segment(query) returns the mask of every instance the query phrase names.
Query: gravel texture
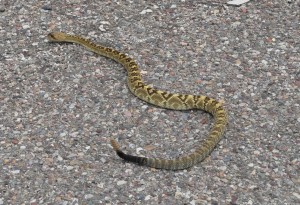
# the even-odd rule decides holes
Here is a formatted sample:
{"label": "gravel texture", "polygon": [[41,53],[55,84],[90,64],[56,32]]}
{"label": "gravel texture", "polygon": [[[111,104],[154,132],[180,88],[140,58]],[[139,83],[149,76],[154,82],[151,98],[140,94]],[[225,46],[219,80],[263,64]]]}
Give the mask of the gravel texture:
{"label": "gravel texture", "polygon": [[[300,135],[299,131],[300,123],[300,2],[283,0],[254,0],[239,7],[228,6],[225,1],[205,1],[180,0],[174,1],[102,0],[74,1],[1,0],[0,6],[0,204],[166,204],[238,204],[300,204]],[[230,124],[223,140],[206,160],[187,170],[175,171],[156,170],[124,162],[116,156],[109,143],[110,136],[117,138],[127,152],[146,156],[171,158],[189,153],[201,143],[208,133],[213,121],[210,115],[201,111],[180,112],[156,108],[141,101],[128,92],[126,85],[126,73],[121,65],[109,59],[94,54],[77,45],[48,43],[45,35],[54,30],[77,34],[127,53],[139,63],[146,82],[158,88],[180,93],[203,94],[224,101],[230,116]]]}

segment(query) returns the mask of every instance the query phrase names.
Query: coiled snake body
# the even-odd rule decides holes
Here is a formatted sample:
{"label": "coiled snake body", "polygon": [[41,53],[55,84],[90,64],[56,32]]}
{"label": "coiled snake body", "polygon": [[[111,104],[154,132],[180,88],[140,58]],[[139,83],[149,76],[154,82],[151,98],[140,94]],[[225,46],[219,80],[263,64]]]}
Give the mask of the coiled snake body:
{"label": "coiled snake body", "polygon": [[98,54],[112,59],[118,62],[124,66],[128,73],[128,87],[133,94],[140,99],[154,105],[164,108],[176,110],[180,110],[199,109],[204,110],[210,113],[214,116],[215,120],[214,124],[208,136],[204,141],[202,145],[189,155],[170,160],[164,159],[149,158],[130,155],[123,152],[117,142],[113,139],[111,139],[111,144],[118,156],[127,161],[133,162],[142,165],[160,169],[165,169],[176,170],[185,169],[190,167],[206,158],[212,151],[221,139],[227,125],[228,118],[227,117],[227,113],[220,102],[206,96],[198,95],[177,94],[171,93],[153,88],[143,82],[137,63],[125,54],[111,48],[105,47],[101,45],[97,45],[89,40],[79,36],[67,34],[59,32],[53,32],[48,35],[48,39],[52,42],[71,42],[79,44]]}

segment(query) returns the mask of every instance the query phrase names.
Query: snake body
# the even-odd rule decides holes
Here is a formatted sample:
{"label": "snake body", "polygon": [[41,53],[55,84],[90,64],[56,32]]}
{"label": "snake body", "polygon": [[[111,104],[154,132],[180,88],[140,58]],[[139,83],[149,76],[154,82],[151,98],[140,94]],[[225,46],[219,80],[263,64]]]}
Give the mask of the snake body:
{"label": "snake body", "polygon": [[85,47],[89,50],[98,54],[112,59],[118,62],[124,66],[128,73],[128,87],[133,94],[140,99],[154,105],[164,108],[176,110],[181,110],[200,109],[212,114],[214,116],[215,120],[214,124],[208,136],[204,141],[202,145],[191,154],[174,159],[165,159],[149,158],[130,155],[123,152],[120,148],[119,144],[113,139],[111,139],[111,144],[118,156],[126,161],[137,163],[137,164],[154,168],[161,169],[175,170],[186,169],[203,160],[209,155],[221,139],[227,126],[228,120],[227,113],[222,104],[216,100],[206,96],[200,95],[176,94],[156,89],[144,83],[142,79],[140,71],[136,62],[125,54],[111,48],[96,44],[85,38],[76,35],[72,35],[59,32],[53,32],[47,35],[50,42],[70,42],[79,44]]}

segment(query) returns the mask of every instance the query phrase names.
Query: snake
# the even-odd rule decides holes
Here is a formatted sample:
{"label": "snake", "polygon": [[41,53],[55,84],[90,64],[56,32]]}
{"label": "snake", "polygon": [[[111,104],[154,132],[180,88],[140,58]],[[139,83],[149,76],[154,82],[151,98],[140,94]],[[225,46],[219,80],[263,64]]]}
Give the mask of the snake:
{"label": "snake", "polygon": [[61,32],[50,32],[47,37],[50,42],[65,42],[78,44],[95,53],[109,58],[123,65],[127,72],[127,84],[130,91],[138,98],[157,107],[174,110],[188,110],[195,109],[202,110],[211,114],[214,118],[214,123],[207,137],[203,140],[202,144],[191,153],[173,159],[157,158],[151,158],[127,154],[123,152],[116,140],[112,138],[110,140],[111,146],[119,157],[128,162],[135,163],[139,165],[157,169],[174,170],[180,170],[189,168],[202,161],[207,157],[208,157],[222,138],[228,124],[228,114],[226,109],[224,108],[223,103],[204,95],[179,94],[165,91],[154,88],[147,84],[142,79],[141,72],[136,61],[124,53],[109,47],[94,43],[89,39],[76,35],[69,34]]}

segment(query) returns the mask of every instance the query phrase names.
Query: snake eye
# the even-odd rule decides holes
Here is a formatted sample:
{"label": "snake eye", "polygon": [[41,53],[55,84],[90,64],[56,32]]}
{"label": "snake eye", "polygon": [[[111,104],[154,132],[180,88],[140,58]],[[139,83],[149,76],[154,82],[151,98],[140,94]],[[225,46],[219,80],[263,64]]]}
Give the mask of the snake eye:
{"label": "snake eye", "polygon": [[54,35],[52,34],[54,33],[50,33],[49,35],[48,33],[48,38],[55,39]]}

